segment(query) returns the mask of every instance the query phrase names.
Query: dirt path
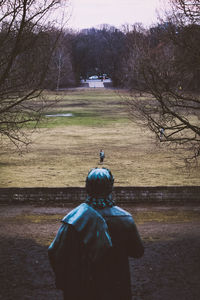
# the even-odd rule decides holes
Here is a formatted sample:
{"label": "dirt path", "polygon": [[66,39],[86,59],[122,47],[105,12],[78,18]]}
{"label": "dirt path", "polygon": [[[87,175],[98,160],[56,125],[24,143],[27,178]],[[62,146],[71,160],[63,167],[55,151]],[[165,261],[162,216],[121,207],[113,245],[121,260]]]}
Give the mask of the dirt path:
{"label": "dirt path", "polygon": [[[200,207],[159,207],[129,207],[128,209],[136,215],[138,222],[138,227],[144,241],[145,247],[145,254],[143,258],[139,260],[130,259],[130,264],[132,279],[132,286],[133,300],[199,300],[200,288],[199,282],[200,278],[200,217],[198,218]],[[62,299],[61,293],[55,289],[53,274],[50,268],[47,256],[47,249],[50,242],[56,233],[59,226],[61,217],[68,212],[71,208],[51,207],[9,206],[1,206],[0,213],[0,281],[1,285],[0,294],[0,300],[15,299],[49,300]],[[154,217],[162,212],[169,218],[165,218],[165,223],[161,220],[155,222],[150,217],[152,212]],[[171,218],[172,211],[179,216],[176,220]],[[143,217],[146,212],[145,222],[141,221],[140,217]],[[180,212],[183,212],[185,217],[181,217]]]}

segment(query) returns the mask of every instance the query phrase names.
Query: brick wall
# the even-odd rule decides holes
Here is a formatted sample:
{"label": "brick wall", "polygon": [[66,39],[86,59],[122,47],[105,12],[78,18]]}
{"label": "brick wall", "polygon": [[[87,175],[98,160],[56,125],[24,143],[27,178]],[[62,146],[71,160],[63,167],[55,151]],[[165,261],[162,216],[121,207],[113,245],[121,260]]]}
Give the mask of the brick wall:
{"label": "brick wall", "polygon": [[[163,186],[161,187],[115,187],[113,192],[113,196],[118,204],[135,204],[139,203],[146,204],[189,204],[200,203],[200,186]],[[46,205],[73,204],[77,204],[84,201],[86,196],[85,192],[85,188],[76,187],[56,188],[0,188],[0,204],[27,204]]]}

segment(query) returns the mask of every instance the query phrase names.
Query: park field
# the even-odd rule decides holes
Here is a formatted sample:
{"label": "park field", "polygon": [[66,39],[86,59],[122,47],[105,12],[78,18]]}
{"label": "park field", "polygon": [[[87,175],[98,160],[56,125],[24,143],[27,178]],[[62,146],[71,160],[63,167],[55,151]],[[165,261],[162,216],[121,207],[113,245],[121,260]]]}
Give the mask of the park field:
{"label": "park field", "polygon": [[[115,177],[115,186],[145,186],[178,185],[199,185],[200,173],[200,167],[189,169],[185,167],[184,160],[185,152],[176,152],[169,149],[164,143],[160,143],[149,130],[140,127],[130,120],[125,102],[126,92],[107,89],[75,89],[57,92],[46,92],[46,96],[51,105],[46,112],[38,130],[31,135],[32,143],[23,155],[19,155],[13,147],[9,145],[9,150],[5,148],[0,149],[0,187],[53,187],[84,186],[87,173],[91,168],[100,166],[99,161],[99,149],[104,149],[106,157],[102,166],[109,168]],[[67,116],[54,116],[57,114],[67,114]],[[28,126],[27,133],[31,131],[31,125]]]}

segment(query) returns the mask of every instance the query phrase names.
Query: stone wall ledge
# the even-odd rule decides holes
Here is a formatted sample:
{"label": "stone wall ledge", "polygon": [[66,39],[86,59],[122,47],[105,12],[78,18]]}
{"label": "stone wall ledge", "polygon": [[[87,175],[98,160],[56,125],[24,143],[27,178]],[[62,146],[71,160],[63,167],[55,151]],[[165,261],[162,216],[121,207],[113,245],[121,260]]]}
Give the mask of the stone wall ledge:
{"label": "stone wall ledge", "polygon": [[[113,196],[117,204],[171,204],[169,205],[176,204],[200,204],[200,186],[151,186],[153,187],[145,186],[116,186],[113,191]],[[21,188],[12,187],[8,188],[0,188],[0,204],[22,204],[45,205],[74,204],[82,203],[85,200],[86,196],[85,188],[81,187],[39,187]]]}

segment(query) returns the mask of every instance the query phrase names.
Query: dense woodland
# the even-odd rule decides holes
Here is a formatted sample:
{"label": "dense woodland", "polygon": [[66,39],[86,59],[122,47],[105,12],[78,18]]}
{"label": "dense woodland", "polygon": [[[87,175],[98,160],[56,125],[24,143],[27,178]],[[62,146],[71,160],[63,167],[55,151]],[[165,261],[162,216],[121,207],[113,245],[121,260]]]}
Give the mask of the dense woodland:
{"label": "dense woodland", "polygon": [[[75,31],[71,29],[59,29],[50,23],[44,25],[40,23],[37,17],[38,10],[34,12],[34,16],[20,20],[16,16],[23,8],[16,8],[16,15],[12,15],[13,12],[9,12],[13,19],[7,17],[6,12],[2,17],[0,25],[0,76],[1,90],[10,89],[10,85],[23,79],[23,85],[54,89],[63,87],[78,86],[81,78],[86,80],[89,76],[106,74],[112,79],[114,87],[123,86],[135,89],[145,89],[143,72],[144,64],[154,60],[154,64],[160,64],[163,72],[171,72],[171,83],[186,90],[198,91],[200,87],[200,30],[199,17],[194,19],[178,19],[176,15],[169,15],[152,27],[145,29],[142,24],[124,25],[119,29],[107,24],[100,25],[99,28],[92,28]],[[28,16],[29,10],[33,7],[28,7],[26,12]],[[165,66],[170,62],[170,68]]]}
{"label": "dense woodland", "polygon": [[[107,74],[112,80],[115,87],[126,87],[134,89],[145,89],[144,83],[144,79],[142,75],[144,64],[154,60],[154,64],[159,64],[162,68],[162,72],[171,72],[169,76],[173,75],[169,84],[173,83],[178,88],[182,88],[188,90],[198,91],[200,87],[200,25],[195,23],[182,25],[172,23],[172,19],[167,21],[160,23],[147,29],[143,28],[141,24],[136,24],[122,27],[121,30],[105,24],[95,28],[85,29],[78,32],[70,30],[64,30],[60,35],[58,44],[51,58],[51,62],[49,65],[48,75],[45,86],[52,89],[79,85],[81,78],[86,79],[92,75],[98,75]],[[44,53],[48,53],[49,43],[53,43],[55,35],[59,34],[55,28],[53,32],[44,32],[47,38],[46,43],[47,49]]]}

